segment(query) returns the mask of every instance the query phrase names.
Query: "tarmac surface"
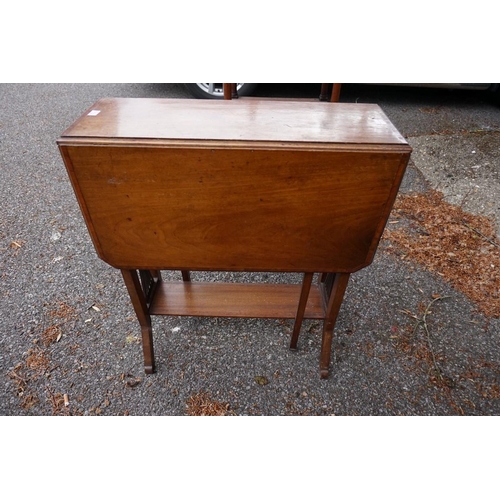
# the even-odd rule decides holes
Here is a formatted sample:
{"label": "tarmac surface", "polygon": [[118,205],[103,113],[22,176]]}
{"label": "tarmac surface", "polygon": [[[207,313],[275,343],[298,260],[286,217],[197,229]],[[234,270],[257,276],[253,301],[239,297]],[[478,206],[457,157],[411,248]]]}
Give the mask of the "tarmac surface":
{"label": "tarmac surface", "polygon": [[[97,258],[56,145],[56,139],[81,113],[101,97],[138,97],[191,98],[180,84],[1,84],[0,89],[0,293],[0,415],[183,415],[200,413],[240,415],[500,415],[500,318],[480,312],[480,303],[425,266],[392,251],[387,239],[383,240],[372,265],[352,275],[335,330],[330,378],[322,381],[319,376],[320,322],[305,320],[297,352],[287,349],[292,321],[153,317],[157,373],[144,375],[140,330],[119,272]],[[414,149],[400,194],[443,192],[444,200],[474,215],[484,215],[493,220],[500,235],[500,107],[483,93],[354,85],[343,86],[342,102],[377,102]],[[315,96],[316,87],[260,85],[258,96]],[[239,274],[239,281],[297,281],[296,275]],[[226,273],[193,273],[193,280],[237,279]],[[498,241],[490,234],[488,243],[498,251]],[[499,268],[491,267],[491,278],[498,276]],[[475,227],[478,239],[486,234]]]}

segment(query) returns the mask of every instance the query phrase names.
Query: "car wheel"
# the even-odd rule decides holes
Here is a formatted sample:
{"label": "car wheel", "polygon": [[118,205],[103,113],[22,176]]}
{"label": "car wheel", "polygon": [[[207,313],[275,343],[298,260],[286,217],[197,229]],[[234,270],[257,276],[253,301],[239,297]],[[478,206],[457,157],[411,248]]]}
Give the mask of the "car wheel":
{"label": "car wheel", "polygon": [[[185,86],[192,96],[196,98],[209,99],[223,99],[223,83],[186,83]],[[254,83],[237,83],[237,87],[238,95],[242,96],[251,95],[258,85]]]}

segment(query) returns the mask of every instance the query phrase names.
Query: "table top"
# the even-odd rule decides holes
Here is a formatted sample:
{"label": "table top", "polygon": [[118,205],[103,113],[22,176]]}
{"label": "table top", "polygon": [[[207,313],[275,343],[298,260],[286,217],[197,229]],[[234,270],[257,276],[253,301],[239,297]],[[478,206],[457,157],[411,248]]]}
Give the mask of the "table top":
{"label": "table top", "polygon": [[98,101],[64,132],[60,140],[85,139],[127,140],[192,141],[232,141],[257,143],[308,144],[350,144],[407,146],[407,142],[377,104],[341,103],[247,99],[235,100],[162,99],[154,98],[106,98]]}

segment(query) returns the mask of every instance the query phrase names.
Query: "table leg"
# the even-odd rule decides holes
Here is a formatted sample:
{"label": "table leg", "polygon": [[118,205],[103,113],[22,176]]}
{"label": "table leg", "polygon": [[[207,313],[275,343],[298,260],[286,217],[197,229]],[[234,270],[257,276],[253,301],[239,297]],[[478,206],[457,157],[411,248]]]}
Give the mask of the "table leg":
{"label": "table leg", "polygon": [[184,282],[190,282],[191,280],[190,275],[190,271],[181,271],[182,275],[182,278]]}
{"label": "table leg", "polygon": [[150,274],[151,273],[152,278],[158,281],[161,281],[162,279],[161,272],[158,270],[149,270]]}
{"label": "table leg", "polygon": [[154,373],[155,369],[151,319],[148,309],[145,295],[140,283],[138,275],[136,270],[121,270],[123,278],[133,305],[137,317],[141,327],[145,372],[148,374]]}
{"label": "table leg", "polygon": [[306,307],[310,289],[314,273],[309,273],[304,274],[300,297],[297,311],[294,324],[294,329],[292,335],[290,346],[291,349],[296,349],[299,335]]}
{"label": "table leg", "polygon": [[139,275],[140,281],[145,298],[147,308],[150,305],[156,290],[157,285],[162,279],[160,271],[154,270],[139,270]]}
{"label": "table leg", "polygon": [[350,275],[349,273],[337,273],[335,275],[332,290],[329,299],[324,323],[320,361],[320,374],[322,379],[328,378],[329,370],[331,355],[331,348],[333,335],[333,331],[343,299]]}

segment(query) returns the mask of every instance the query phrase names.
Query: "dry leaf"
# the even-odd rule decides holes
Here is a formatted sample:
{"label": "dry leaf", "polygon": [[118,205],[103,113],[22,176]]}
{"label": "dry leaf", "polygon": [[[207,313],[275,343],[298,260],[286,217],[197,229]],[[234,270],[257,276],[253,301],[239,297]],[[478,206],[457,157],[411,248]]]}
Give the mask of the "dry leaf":
{"label": "dry leaf", "polygon": [[269,381],[265,376],[255,376],[254,378],[255,382],[259,384],[260,385],[266,385],[270,382]]}
{"label": "dry leaf", "polygon": [[124,375],[122,379],[125,378],[131,378],[128,380],[126,380],[125,385],[128,387],[136,387],[142,380],[142,379],[138,377],[136,378],[129,374],[125,375]]}
{"label": "dry leaf", "polygon": [[187,401],[187,414],[190,416],[224,416],[232,414],[228,412],[229,408],[229,404],[225,403],[221,403],[212,399],[206,392],[200,392],[190,397]]}

